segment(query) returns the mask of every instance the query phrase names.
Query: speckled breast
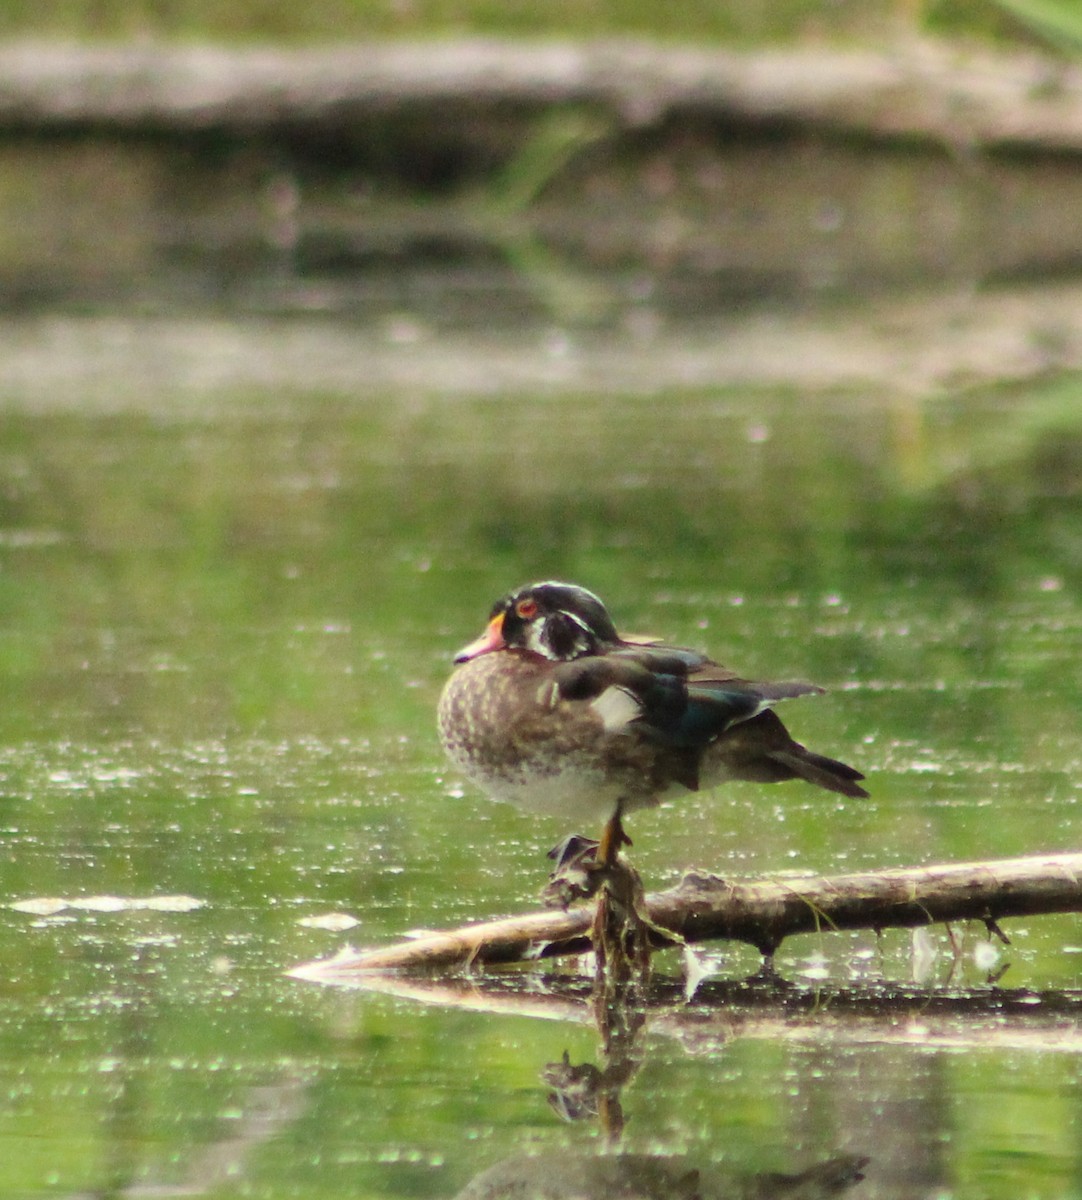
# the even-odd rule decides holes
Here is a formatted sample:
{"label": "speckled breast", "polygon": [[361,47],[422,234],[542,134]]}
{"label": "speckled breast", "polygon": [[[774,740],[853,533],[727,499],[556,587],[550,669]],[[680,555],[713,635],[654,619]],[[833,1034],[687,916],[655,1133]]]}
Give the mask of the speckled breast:
{"label": "speckled breast", "polygon": [[626,809],[654,804],[669,784],[654,749],[637,736],[607,733],[600,717],[588,703],[558,699],[551,684],[547,661],[525,653],[506,651],[479,656],[457,667],[444,689],[438,709],[439,730],[446,752],[462,771],[495,799],[508,801],[530,811],[605,820],[621,800]]}

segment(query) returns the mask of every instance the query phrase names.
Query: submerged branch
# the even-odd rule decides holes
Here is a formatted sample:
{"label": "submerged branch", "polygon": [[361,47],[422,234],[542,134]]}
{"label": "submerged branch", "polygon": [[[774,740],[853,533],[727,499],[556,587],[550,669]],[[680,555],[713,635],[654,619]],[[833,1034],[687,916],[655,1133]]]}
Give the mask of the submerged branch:
{"label": "submerged branch", "polygon": [[[1004,938],[997,922],[1005,918],[1082,910],[1082,853],[895,869],[829,877],[817,876],[737,882],[698,872],[687,875],[676,888],[646,897],[646,912],[653,923],[687,943],[724,938],[748,943],[770,956],[786,937],[801,933],[848,929],[881,929],[969,919],[985,920],[990,932]],[[540,959],[589,951],[592,908],[563,912],[540,912],[473,925],[369,951],[348,951],[335,958],[301,965],[288,972],[293,976],[323,983],[347,984],[370,972],[448,969]],[[654,938],[656,948],[667,944],[661,937]]]}

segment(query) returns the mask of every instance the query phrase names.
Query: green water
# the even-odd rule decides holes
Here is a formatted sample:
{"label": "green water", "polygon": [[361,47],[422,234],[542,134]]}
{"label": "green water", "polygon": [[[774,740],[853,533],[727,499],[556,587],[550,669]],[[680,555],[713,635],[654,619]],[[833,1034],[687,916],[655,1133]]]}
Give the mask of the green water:
{"label": "green water", "polygon": [[[221,383],[163,363],[145,392],[113,397],[97,379],[83,403],[75,367],[64,394],[8,381],[0,418],[0,948],[0,1194],[21,1197],[85,1195],[455,1196],[483,1171],[528,1152],[568,1165],[599,1149],[597,1122],[563,1123],[546,1102],[545,1064],[595,1058],[598,1043],[582,1005],[531,1017],[521,1008],[317,988],[282,976],[292,964],[425,929],[534,908],[549,846],[568,830],[483,801],[443,765],[432,709],[454,649],[479,632],[492,599],[532,578],[569,577],[602,594],[622,627],[701,646],[753,675],[811,677],[830,691],[786,710],[796,736],[868,773],[871,801],[840,801],[795,784],[773,790],[743,785],[633,818],[634,859],[652,889],[673,883],[689,865],[745,875],[795,869],[825,872],[1076,849],[1082,788],[1082,380],[1072,377],[919,399],[903,393],[652,388],[635,397],[562,387],[444,393],[438,383],[406,391],[305,386],[302,378]],[[963,1019],[940,1041],[886,1021],[855,1035],[824,1014],[796,1038],[772,1034],[768,1020],[703,1040],[671,1014],[643,1031],[638,1069],[624,1091],[624,1149],[701,1169],[703,1195],[735,1194],[760,1172],[795,1172],[843,1153],[871,1158],[853,1196],[1082,1196],[1082,1045],[1073,1020],[1004,1019],[986,1038]],[[778,958],[786,977],[840,986],[859,977],[909,981],[915,964],[909,933],[793,939]],[[1075,989],[1082,935],[1074,916],[1010,922],[1011,946],[995,951],[1004,987]],[[991,969],[983,928],[967,929],[953,983],[982,986]],[[949,943],[937,930],[925,983],[945,989],[952,974]],[[715,964],[722,979],[741,979],[757,962],[739,947]],[[344,933],[300,923],[330,913],[358,920]]]}

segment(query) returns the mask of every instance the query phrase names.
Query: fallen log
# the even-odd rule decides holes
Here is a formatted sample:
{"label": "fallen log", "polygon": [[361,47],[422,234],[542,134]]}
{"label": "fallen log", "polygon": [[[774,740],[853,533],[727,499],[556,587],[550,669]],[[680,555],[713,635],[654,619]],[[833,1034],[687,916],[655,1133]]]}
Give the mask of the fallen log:
{"label": "fallen log", "polygon": [[[784,938],[801,933],[916,926],[970,919],[985,921],[990,932],[1006,941],[998,921],[1011,917],[1082,911],[1082,853],[1066,854],[885,870],[836,876],[777,877],[751,881],[731,881],[706,873],[690,872],[675,888],[646,897],[645,908],[651,922],[674,937],[652,936],[655,947],[717,939],[739,940],[755,947],[765,956],[772,956]],[[336,957],[296,966],[288,974],[315,982],[347,984],[371,972],[461,969],[589,952],[593,907],[578,910],[537,912],[436,933],[378,949],[344,952]]]}
{"label": "fallen log", "polygon": [[691,110],[746,124],[787,123],[888,140],[925,139],[948,146],[1049,150],[1076,154],[1082,147],[1082,68],[1031,51],[1010,53],[931,41],[916,41],[886,50],[835,49],[822,45],[739,51],[718,47],[663,46],[623,39],[529,43],[511,39],[429,40],[421,42],[370,42],[288,50],[271,46],[232,47],[143,41],[112,45],[14,40],[0,46],[0,120],[7,129],[130,129],[156,132],[232,128],[248,133],[310,122],[352,129],[365,119],[391,111],[431,111],[439,116],[435,130],[445,137],[447,112],[458,106],[476,126],[479,112],[493,111],[505,125],[516,111],[585,104],[610,113],[625,126],[644,126]]}

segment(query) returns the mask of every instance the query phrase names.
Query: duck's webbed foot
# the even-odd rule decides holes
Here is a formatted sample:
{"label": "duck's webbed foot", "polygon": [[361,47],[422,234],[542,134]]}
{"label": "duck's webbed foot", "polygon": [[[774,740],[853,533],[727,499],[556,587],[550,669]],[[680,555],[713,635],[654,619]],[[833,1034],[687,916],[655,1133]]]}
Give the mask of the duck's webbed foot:
{"label": "duck's webbed foot", "polygon": [[550,874],[549,881],[542,892],[542,902],[548,907],[567,909],[573,903],[596,894],[602,883],[602,875],[598,860],[599,841],[573,833],[548,852],[548,856],[555,864]]}
{"label": "duck's webbed foot", "polygon": [[581,863],[584,860],[596,860],[599,841],[577,834],[571,834],[547,852],[547,857],[554,862],[553,872],[554,874],[569,866]]}

